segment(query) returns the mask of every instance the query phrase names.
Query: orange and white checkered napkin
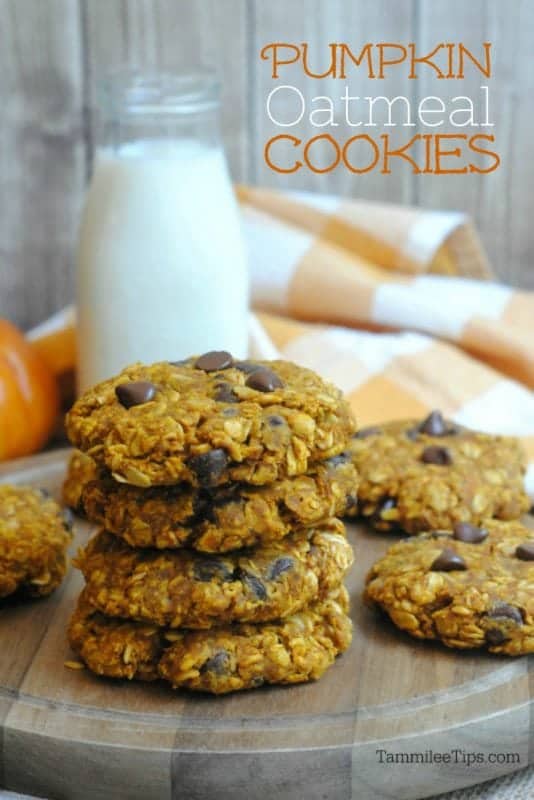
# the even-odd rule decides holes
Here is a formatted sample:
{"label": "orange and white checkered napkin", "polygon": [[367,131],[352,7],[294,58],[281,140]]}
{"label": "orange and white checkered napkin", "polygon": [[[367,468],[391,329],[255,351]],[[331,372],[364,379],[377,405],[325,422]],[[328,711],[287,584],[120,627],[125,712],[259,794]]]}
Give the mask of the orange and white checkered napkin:
{"label": "orange and white checkered napkin", "polygon": [[287,193],[241,188],[239,192],[252,272],[252,300],[255,311],[251,336],[253,355],[288,358],[316,370],[345,390],[361,426],[397,417],[420,416],[437,407],[460,423],[491,432],[518,435],[523,439],[530,463],[526,487],[534,495],[534,293],[520,292],[488,280],[491,275],[484,253],[469,220],[459,214],[413,210],[301,193]]}

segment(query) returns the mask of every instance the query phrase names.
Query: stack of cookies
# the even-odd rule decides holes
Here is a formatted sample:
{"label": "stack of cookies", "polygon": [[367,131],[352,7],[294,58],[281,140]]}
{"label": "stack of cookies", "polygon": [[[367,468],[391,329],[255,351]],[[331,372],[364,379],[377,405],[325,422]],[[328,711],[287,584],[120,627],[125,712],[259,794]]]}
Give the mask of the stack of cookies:
{"label": "stack of cookies", "polygon": [[342,582],[354,558],[339,517],[356,503],[357,474],[346,447],[355,425],[341,392],[312,372],[291,363],[236,361],[227,352],[212,352],[182,362],[132,366],[82,395],[68,415],[67,428],[71,441],[84,454],[73,458],[66,488],[68,495],[100,529],[76,559],[86,583],[69,628],[70,644],[90,670],[102,675],[150,680],[161,677],[177,687],[220,693],[272,683],[295,683],[317,678],[351,642],[348,596]]}

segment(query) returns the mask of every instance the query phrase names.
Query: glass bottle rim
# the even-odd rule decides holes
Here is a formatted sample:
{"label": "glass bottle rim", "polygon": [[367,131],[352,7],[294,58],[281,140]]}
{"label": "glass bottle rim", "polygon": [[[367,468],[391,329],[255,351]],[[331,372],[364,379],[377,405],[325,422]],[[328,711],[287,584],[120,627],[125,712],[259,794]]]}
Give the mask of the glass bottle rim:
{"label": "glass bottle rim", "polygon": [[177,72],[120,68],[109,73],[100,83],[98,92],[103,111],[108,114],[158,115],[169,114],[194,114],[218,108],[220,101],[220,82],[216,71],[211,68],[204,67],[191,71]]}

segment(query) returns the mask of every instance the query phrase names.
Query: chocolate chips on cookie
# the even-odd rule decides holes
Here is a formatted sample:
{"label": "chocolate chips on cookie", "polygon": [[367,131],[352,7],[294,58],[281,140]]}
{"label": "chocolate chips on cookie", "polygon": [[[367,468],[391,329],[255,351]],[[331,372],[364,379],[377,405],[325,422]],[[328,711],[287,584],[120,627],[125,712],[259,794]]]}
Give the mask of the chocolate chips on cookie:
{"label": "chocolate chips on cookie", "polygon": [[483,541],[488,537],[488,532],[485,528],[479,527],[466,522],[459,522],[454,525],[454,538],[460,541],[471,543],[478,543]]}
{"label": "chocolate chips on cookie", "polygon": [[421,455],[421,459],[424,463],[447,466],[452,464],[453,460],[449,450],[446,447],[430,446],[424,449]]}
{"label": "chocolate chips on cookie", "polygon": [[534,542],[526,542],[519,545],[516,549],[516,557],[524,561],[534,561]]}
{"label": "chocolate chips on cookie", "polygon": [[418,430],[422,433],[432,437],[440,437],[449,435],[453,435],[457,432],[455,426],[451,423],[446,422],[440,410],[434,410],[429,415],[419,426]]}
{"label": "chocolate chips on cookie", "polygon": [[444,548],[442,551],[432,563],[430,569],[433,571],[448,572],[456,570],[466,570],[467,566],[463,558],[450,548]]}
{"label": "chocolate chips on cookie", "polygon": [[218,483],[226,468],[228,463],[228,457],[224,449],[217,448],[191,457],[188,462],[189,469],[193,472],[197,479],[198,485],[203,488],[215,487]]}
{"label": "chocolate chips on cookie", "polygon": [[246,381],[246,386],[262,392],[272,392],[278,389],[284,388],[284,384],[277,374],[271,370],[263,368],[257,370],[250,373]]}
{"label": "chocolate chips on cookie", "polygon": [[226,369],[233,365],[233,357],[226,351],[211,351],[197,358],[194,364],[195,368],[208,372],[212,372]]}
{"label": "chocolate chips on cookie", "polygon": [[115,391],[117,398],[122,406],[127,409],[135,406],[144,404],[152,400],[156,394],[156,387],[150,381],[131,381],[116,386]]}

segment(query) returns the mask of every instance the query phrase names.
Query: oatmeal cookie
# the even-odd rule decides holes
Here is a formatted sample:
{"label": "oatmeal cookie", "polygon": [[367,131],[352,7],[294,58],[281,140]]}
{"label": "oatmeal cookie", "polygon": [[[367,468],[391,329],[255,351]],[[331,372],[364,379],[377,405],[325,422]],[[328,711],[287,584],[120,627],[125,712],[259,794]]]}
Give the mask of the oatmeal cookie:
{"label": "oatmeal cookie", "polygon": [[82,503],[88,518],[123,539],[133,547],[176,548],[186,546],[205,552],[223,552],[282,539],[297,528],[310,527],[330,517],[341,515],[356,502],[357,474],[348,454],[343,454],[319,463],[306,475],[283,479],[267,486],[255,487],[246,484],[226,485],[210,490],[196,489],[186,484],[145,489],[117,483],[112,478],[103,476],[88,483],[83,489]]}
{"label": "oatmeal cookie", "polygon": [[512,437],[496,436],[466,429],[444,419],[439,412],[433,412],[425,421],[397,421],[362,430],[352,438],[349,448],[360,477],[357,511],[379,530],[401,529],[411,534],[437,528],[451,529],[455,522],[465,521],[477,524],[488,518],[507,520],[519,518],[529,507],[529,500],[524,490],[523,479],[525,469],[523,457],[518,441]]}
{"label": "oatmeal cookie", "polygon": [[154,485],[171,485],[184,481],[201,488],[211,488],[231,480],[262,485],[287,477],[306,473],[311,463],[341,453],[355,426],[349,407],[339,390],[309,370],[284,361],[234,361],[228,353],[218,352],[176,363],[134,364],[115,377],[103,382],[86,392],[74,405],[67,417],[67,431],[73,444],[111,472],[115,480],[144,488]]}
{"label": "oatmeal cookie", "polygon": [[372,568],[367,578],[365,600],[381,607],[398,627],[419,638],[437,639],[452,648],[487,648],[490,652],[516,656],[534,652],[534,532],[517,521],[504,522],[488,519],[481,528],[465,522],[456,523],[452,532],[438,531],[426,533],[395,543]]}
{"label": "oatmeal cookie", "polygon": [[83,593],[71,620],[68,634],[71,647],[88,667],[98,675],[150,681],[161,677],[177,688],[181,687],[218,694],[257,687],[263,684],[292,684],[318,679],[333,662],[336,656],[349,648],[352,636],[352,625],[348,615],[348,594],[343,586],[337,593],[281,621],[255,625],[240,624],[203,631],[170,630],[142,623],[109,618],[94,609]]}
{"label": "oatmeal cookie", "polygon": [[67,473],[62,488],[62,499],[64,504],[72,509],[78,514],[83,514],[82,493],[88,483],[98,477],[98,470],[93,459],[80,451],[75,450],[70,457],[67,469]]}
{"label": "oatmeal cookie", "polygon": [[86,595],[89,602],[107,616],[128,618],[171,627],[205,628],[232,622],[261,622],[288,616],[316,599],[322,599],[340,583],[353,562],[352,548],[345,537],[343,523],[333,519],[316,528],[291,535],[280,542],[223,556],[207,556],[184,550],[134,550],[110,533],[99,532],[79,555],[75,563],[82,571],[86,580]]}
{"label": "oatmeal cookie", "polygon": [[55,501],[44,490],[4,484],[0,486],[0,599],[19,590],[30,597],[48,596],[61,582],[66,572],[66,551],[71,539],[70,520]]}

